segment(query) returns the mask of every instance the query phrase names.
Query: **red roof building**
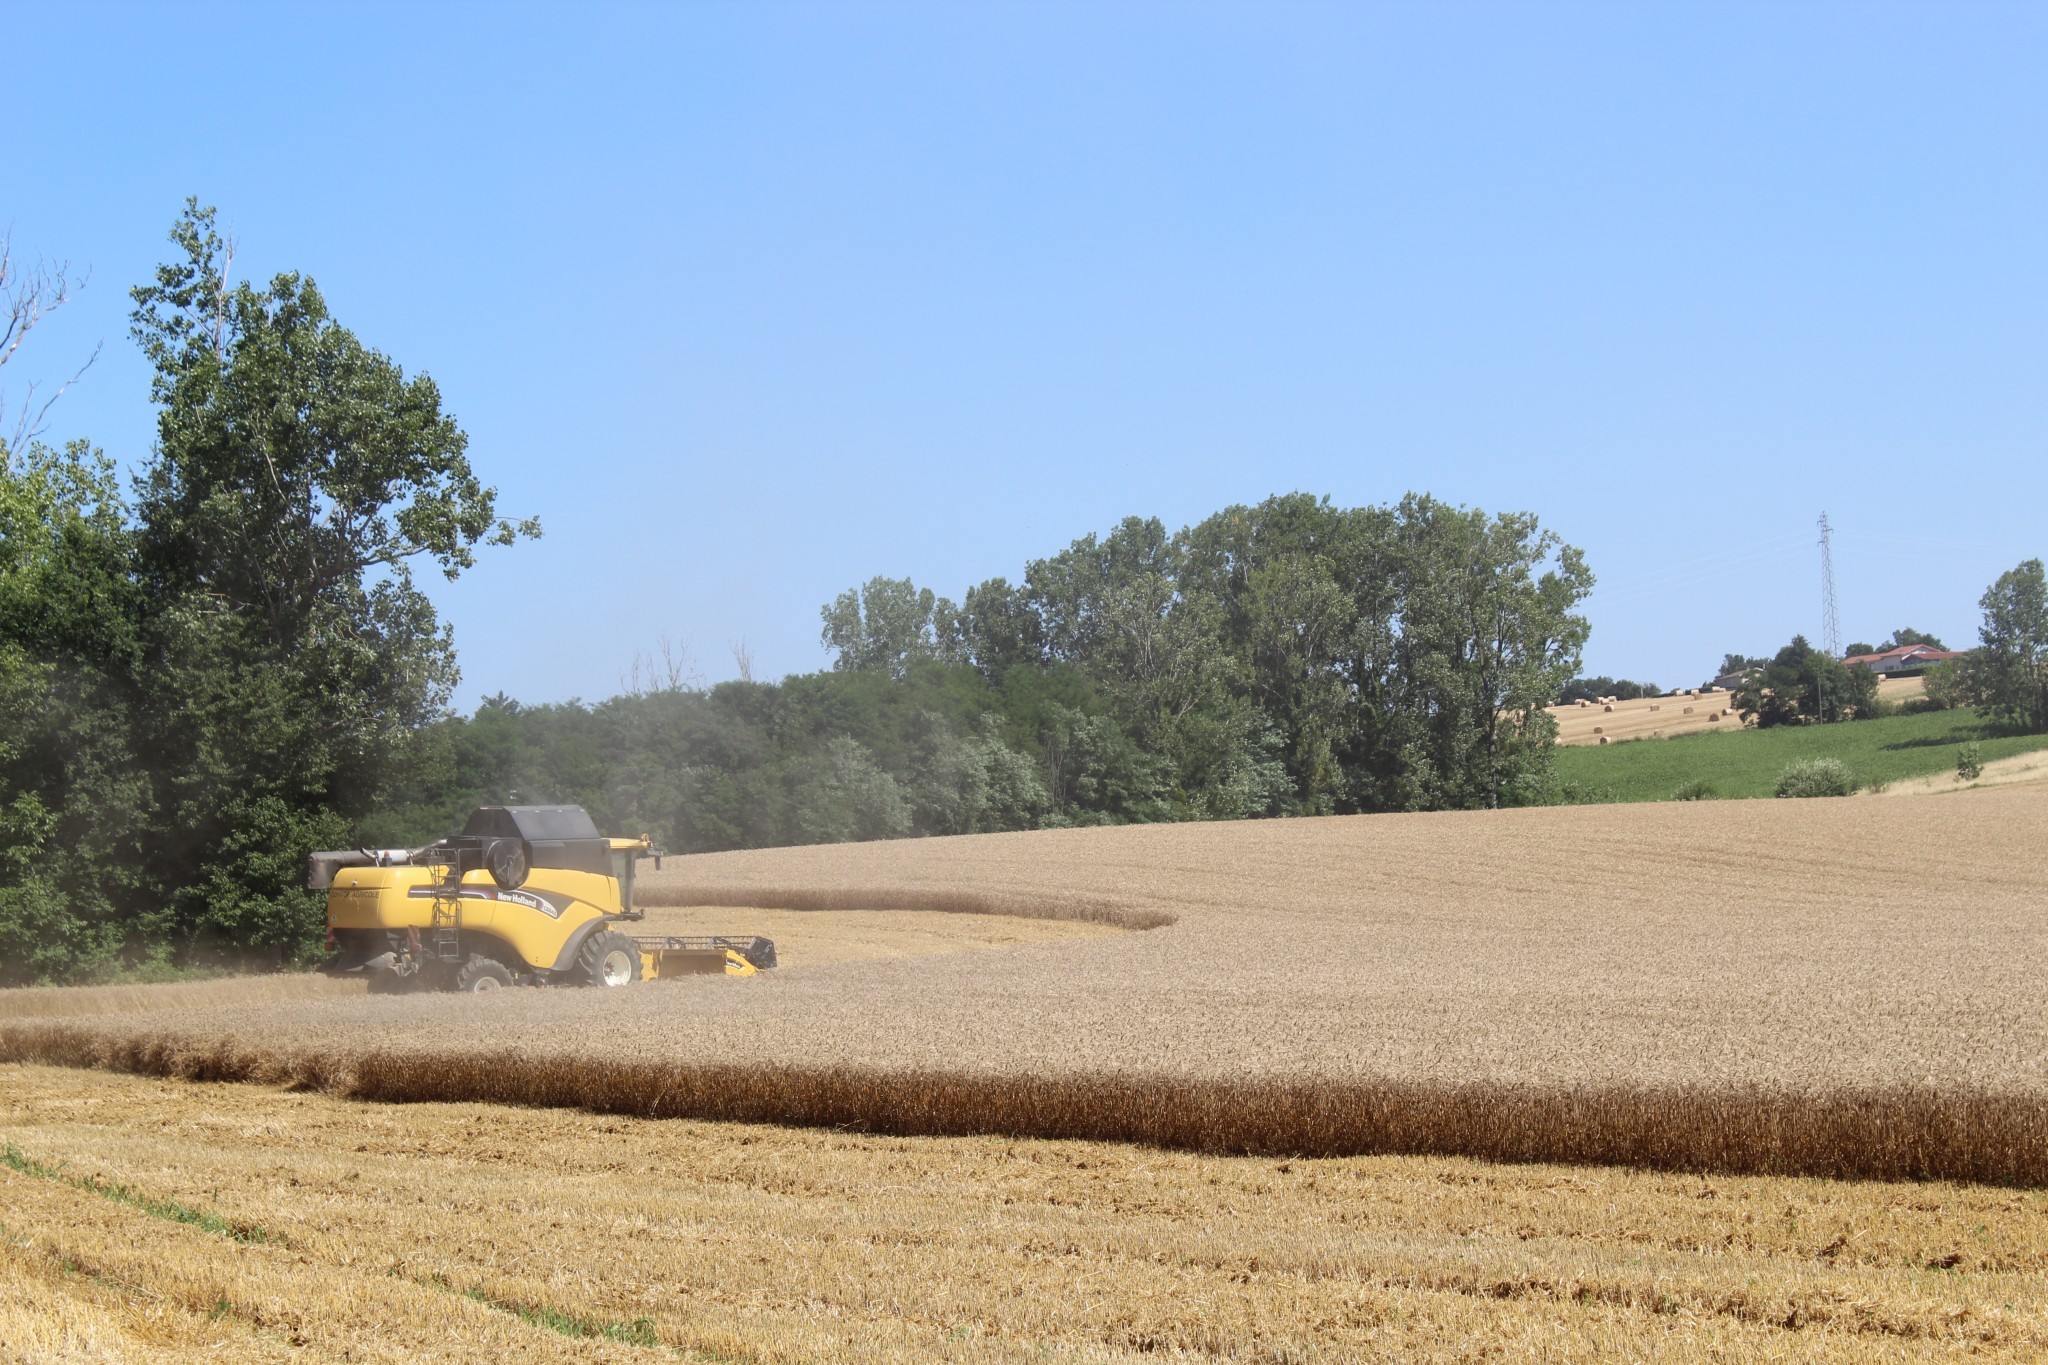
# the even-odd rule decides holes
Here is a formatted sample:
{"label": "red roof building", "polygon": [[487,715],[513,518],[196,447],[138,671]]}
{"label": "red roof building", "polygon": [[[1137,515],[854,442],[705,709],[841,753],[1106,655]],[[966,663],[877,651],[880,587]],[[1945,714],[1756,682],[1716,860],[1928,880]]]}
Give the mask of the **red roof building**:
{"label": "red roof building", "polygon": [[1961,651],[1947,651],[1924,645],[1906,645],[1878,653],[1854,655],[1844,658],[1843,664],[1864,666],[1880,674],[1890,674],[1912,669],[1922,668],[1961,657]]}

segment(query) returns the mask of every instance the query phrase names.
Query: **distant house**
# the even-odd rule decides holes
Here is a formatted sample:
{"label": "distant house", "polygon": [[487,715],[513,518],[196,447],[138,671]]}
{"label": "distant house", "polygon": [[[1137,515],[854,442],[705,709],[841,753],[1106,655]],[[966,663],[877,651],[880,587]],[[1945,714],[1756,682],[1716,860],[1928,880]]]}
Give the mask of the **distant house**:
{"label": "distant house", "polygon": [[1884,652],[1848,656],[1842,661],[1847,665],[1860,665],[1882,675],[1922,668],[1961,657],[1961,651],[1947,651],[1924,645],[1904,645]]}

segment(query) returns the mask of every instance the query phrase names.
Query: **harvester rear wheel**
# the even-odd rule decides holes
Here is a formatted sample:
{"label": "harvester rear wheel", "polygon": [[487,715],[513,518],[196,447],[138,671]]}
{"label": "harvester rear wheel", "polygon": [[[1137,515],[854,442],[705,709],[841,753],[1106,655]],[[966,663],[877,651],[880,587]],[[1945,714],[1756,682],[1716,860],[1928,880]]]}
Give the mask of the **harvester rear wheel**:
{"label": "harvester rear wheel", "polygon": [[614,931],[599,931],[587,941],[578,954],[579,975],[585,984],[602,987],[619,986],[640,982],[643,975],[642,961],[638,945],[630,936]]}
{"label": "harvester rear wheel", "polygon": [[515,983],[512,974],[501,962],[481,954],[472,954],[456,974],[453,988],[459,992],[476,992],[511,986]]}

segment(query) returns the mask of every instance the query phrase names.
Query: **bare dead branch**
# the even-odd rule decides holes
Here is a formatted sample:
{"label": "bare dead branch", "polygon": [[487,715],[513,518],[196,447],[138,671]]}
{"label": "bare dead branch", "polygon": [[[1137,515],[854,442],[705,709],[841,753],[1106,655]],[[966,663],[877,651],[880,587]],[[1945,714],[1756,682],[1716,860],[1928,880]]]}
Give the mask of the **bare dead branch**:
{"label": "bare dead branch", "polygon": [[[12,254],[11,229],[0,236],[0,367],[12,359],[33,329],[52,312],[70,302],[89,280],[90,272],[74,277],[68,261],[51,262],[40,258],[32,267],[22,268]],[[96,362],[102,346],[96,345],[90,358],[39,405],[35,402],[39,384],[28,384],[21,411],[6,439],[16,449],[43,432],[50,407]],[[0,420],[5,416],[5,394],[0,392]]]}
{"label": "bare dead branch", "polygon": [[664,632],[656,639],[661,661],[661,682],[665,691],[697,690],[703,679],[690,662],[687,643],[676,643]]}

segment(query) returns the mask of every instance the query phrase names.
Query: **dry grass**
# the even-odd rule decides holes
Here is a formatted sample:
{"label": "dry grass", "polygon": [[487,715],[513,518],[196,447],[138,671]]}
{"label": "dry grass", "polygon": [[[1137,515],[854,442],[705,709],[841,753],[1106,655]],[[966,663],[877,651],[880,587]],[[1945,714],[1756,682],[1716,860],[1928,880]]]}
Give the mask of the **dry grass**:
{"label": "dry grass", "polygon": [[1881,792],[1865,792],[1869,795],[1896,796],[1942,794],[1966,789],[2024,785],[2048,785],[2048,750],[2038,750],[1984,762],[1980,777],[1965,782],[1952,771],[1890,782]]}
{"label": "dry grass", "polygon": [[1649,1167],[2048,1183],[2048,866],[2048,791],[2012,788],[1929,802],[1729,802],[1065,831],[679,858],[655,883],[690,901],[810,898],[815,905],[1008,905],[1091,920],[1174,921],[1156,930],[996,952],[832,964],[754,979],[699,978],[620,992],[555,991],[239,1005],[166,1016],[0,1022],[0,1054],[165,1074],[273,1079],[383,1099],[469,1098],[652,1114],[844,1125],[878,1131],[1120,1138],[1223,1152],[1418,1152],[1623,1163]]}
{"label": "dry grass", "polygon": [[[997,1361],[1574,1359],[1912,1361],[2048,1354],[2048,1196],[1975,1187],[1690,1176],[1384,1156],[1317,1161],[1210,1157],[1096,1143],[896,1138],[436,1103],[394,1109],[255,1087],[176,1084],[88,1072],[0,1068],[0,1142],[53,1177],[0,1168],[0,1356],[133,1359],[666,1359],[746,1361]],[[140,1204],[203,1211],[264,1238],[240,1242],[147,1212]],[[139,1203],[94,1194],[118,1186]]]}

